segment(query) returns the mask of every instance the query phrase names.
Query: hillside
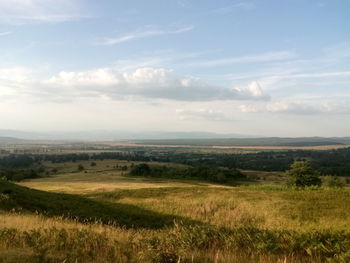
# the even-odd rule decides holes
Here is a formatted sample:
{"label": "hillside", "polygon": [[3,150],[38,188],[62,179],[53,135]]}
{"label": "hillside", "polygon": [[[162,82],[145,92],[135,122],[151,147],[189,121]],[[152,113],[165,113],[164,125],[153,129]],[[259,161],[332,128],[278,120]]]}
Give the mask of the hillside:
{"label": "hillside", "polygon": [[112,204],[89,199],[83,196],[48,192],[36,190],[14,184],[4,181],[0,181],[0,196],[1,194],[0,210],[11,211],[17,211],[33,213],[41,213],[48,217],[59,216],[77,220],[81,222],[92,222],[99,221],[106,224],[118,225],[124,227],[128,227],[159,228],[168,225],[172,225],[174,218],[179,220],[182,218],[146,210],[132,205],[120,204]]}
{"label": "hillside", "polygon": [[187,262],[203,263],[274,262],[312,263],[327,262],[349,262],[349,202],[349,189],[339,190],[324,189],[299,191],[280,186],[256,186],[232,188],[222,187],[195,187],[127,189],[82,196],[38,191],[1,181],[0,186],[0,262],[112,262],[135,262],[158,263]]}
{"label": "hillside", "polygon": [[1,137],[0,135],[0,145],[13,144],[21,143],[23,140],[17,138],[11,137]]}

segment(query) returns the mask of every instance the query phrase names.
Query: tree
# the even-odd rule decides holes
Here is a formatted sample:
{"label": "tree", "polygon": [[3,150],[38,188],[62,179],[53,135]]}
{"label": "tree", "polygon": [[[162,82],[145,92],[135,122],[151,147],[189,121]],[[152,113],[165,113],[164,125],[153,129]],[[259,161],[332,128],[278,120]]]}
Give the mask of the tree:
{"label": "tree", "polygon": [[130,172],[130,175],[135,176],[147,176],[151,173],[151,169],[150,166],[144,163],[143,163],[133,166]]}
{"label": "tree", "polygon": [[298,161],[296,162],[295,162],[291,165],[291,169],[286,172],[286,173],[289,178],[288,184],[294,186],[300,187],[311,186],[319,186],[323,183],[319,177],[319,173],[311,167],[310,163],[306,161]]}
{"label": "tree", "polygon": [[85,169],[83,165],[81,164],[79,164],[78,167],[78,171],[83,171]]}
{"label": "tree", "polygon": [[328,176],[325,178],[325,182],[326,186],[333,188],[340,188],[344,187],[345,183],[339,178],[334,176]]}

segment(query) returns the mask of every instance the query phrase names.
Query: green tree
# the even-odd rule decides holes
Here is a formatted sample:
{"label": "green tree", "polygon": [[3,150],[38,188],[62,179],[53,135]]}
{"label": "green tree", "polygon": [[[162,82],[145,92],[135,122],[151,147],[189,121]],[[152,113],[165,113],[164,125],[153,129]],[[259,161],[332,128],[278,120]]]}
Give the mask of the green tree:
{"label": "green tree", "polygon": [[291,169],[286,172],[287,176],[289,177],[288,184],[294,186],[300,187],[311,186],[319,186],[323,183],[319,177],[319,173],[311,167],[310,163],[306,161],[298,161],[296,162],[295,162],[291,165]]}
{"label": "green tree", "polygon": [[334,176],[327,176],[324,181],[325,185],[332,188],[340,188],[344,187],[345,183],[339,178]]}
{"label": "green tree", "polygon": [[78,171],[83,171],[85,169],[83,165],[81,164],[79,164],[78,167]]}
{"label": "green tree", "polygon": [[144,163],[143,163],[133,166],[130,172],[130,175],[135,176],[146,176],[150,175],[151,171],[151,170],[150,166]]}

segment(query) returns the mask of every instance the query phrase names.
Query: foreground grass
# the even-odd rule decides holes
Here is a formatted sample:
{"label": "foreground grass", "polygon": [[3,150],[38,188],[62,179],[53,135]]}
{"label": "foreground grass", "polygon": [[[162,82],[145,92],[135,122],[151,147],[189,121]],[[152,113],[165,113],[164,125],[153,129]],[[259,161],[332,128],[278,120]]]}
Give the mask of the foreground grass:
{"label": "foreground grass", "polygon": [[213,187],[201,186],[130,189],[121,189],[110,192],[97,193],[81,196],[42,192],[1,182],[0,189],[1,194],[0,205],[2,212],[0,216],[0,262],[171,262],[346,262],[350,262],[350,189],[337,190],[333,189],[303,190],[289,189],[282,186]]}
{"label": "foreground grass", "polygon": [[0,232],[0,249],[8,251],[2,254],[1,258],[3,262],[160,262],[164,263],[169,262],[327,262],[350,262],[350,234],[342,232],[314,231],[303,233],[292,231],[279,231],[263,230],[255,228],[246,228],[228,229],[211,227],[175,225],[174,227],[156,231],[115,229],[111,230],[104,228],[100,231],[96,230],[94,226],[77,228],[42,228],[23,231],[13,228],[3,228]]}
{"label": "foreground grass", "polygon": [[173,224],[174,220],[186,221],[186,219],[179,217],[144,209],[130,204],[114,203],[109,203],[97,200],[89,199],[81,196],[58,193],[52,193],[26,188],[4,181],[0,181],[0,209],[7,211],[18,211],[39,213],[49,217],[56,216],[61,216],[64,218],[74,219],[86,223],[98,221],[104,224],[121,226],[129,228],[159,228]]}

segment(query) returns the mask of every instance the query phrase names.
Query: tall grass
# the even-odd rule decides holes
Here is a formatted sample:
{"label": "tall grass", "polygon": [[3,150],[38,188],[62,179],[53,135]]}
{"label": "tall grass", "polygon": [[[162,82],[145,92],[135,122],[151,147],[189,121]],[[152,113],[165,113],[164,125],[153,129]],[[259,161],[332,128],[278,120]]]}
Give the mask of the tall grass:
{"label": "tall grass", "polygon": [[285,229],[302,231],[316,229],[320,230],[329,229],[349,231],[350,221],[350,192],[347,188],[342,189],[318,188],[319,189],[308,188],[303,190],[290,188],[282,186],[265,186],[248,186],[233,188],[217,188],[199,187],[177,188],[124,190],[92,195],[91,197],[113,203],[133,204],[148,210],[156,211],[160,213],[173,214],[217,226],[236,228],[249,226],[267,229]]}
{"label": "tall grass", "polygon": [[[350,189],[292,189],[281,186],[253,186],[229,188],[221,187],[182,187],[122,190],[84,196],[78,196],[49,193],[3,184],[0,188],[0,206],[3,210],[0,214],[0,262],[157,262],[161,263],[182,262],[287,262],[293,263],[312,262],[350,262]],[[72,212],[79,207],[76,217],[67,216],[66,211]],[[108,224],[111,218],[120,224]],[[90,220],[83,220],[91,215],[96,215]],[[125,217],[129,217],[129,221],[120,221]],[[102,220],[106,215],[108,219]]]}
{"label": "tall grass", "polygon": [[99,233],[90,229],[60,228],[35,229],[27,231],[20,231],[16,229],[5,228],[0,231],[0,248],[10,250],[16,248],[28,252],[23,256],[33,262],[160,262],[164,263],[177,262],[226,262],[254,262],[258,259],[262,262],[272,262],[270,261],[261,261],[261,258],[279,260],[285,262],[350,262],[350,235],[342,232],[313,232],[302,233],[290,231],[280,231],[262,230],[255,228],[247,228],[229,229],[199,226],[189,226],[177,225],[173,228],[154,232],[146,232],[138,231],[126,239],[110,233]]}

